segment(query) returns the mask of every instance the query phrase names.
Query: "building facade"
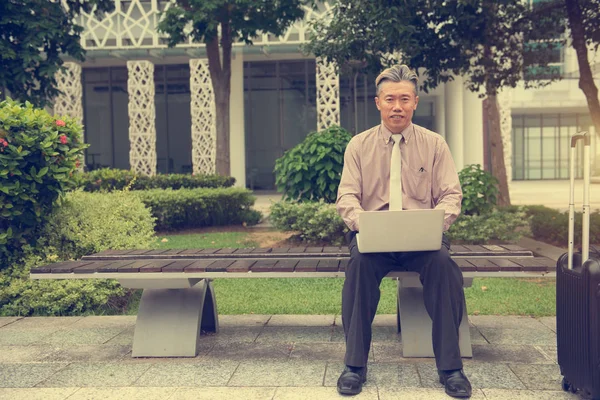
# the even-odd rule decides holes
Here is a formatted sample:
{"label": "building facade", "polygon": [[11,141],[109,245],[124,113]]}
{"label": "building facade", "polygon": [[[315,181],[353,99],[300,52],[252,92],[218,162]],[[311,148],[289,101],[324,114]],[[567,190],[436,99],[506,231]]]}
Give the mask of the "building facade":
{"label": "building facade", "polygon": [[[160,14],[171,4],[168,0],[115,0],[115,10],[99,20],[92,15],[82,15],[79,23],[83,26],[82,43],[88,53],[83,64],[66,61],[67,71],[58,78],[63,95],[55,100],[55,113],[72,115],[84,123],[85,141],[90,144],[86,154],[86,165],[91,169],[110,167],[135,170],[145,174],[166,173],[209,173],[215,170],[216,140],[214,102],[204,45],[189,42],[168,49],[165,39],[155,30]],[[295,24],[282,36],[262,35],[254,40],[254,45],[235,44],[232,57],[230,157],[232,174],[238,186],[269,190],[274,189],[274,163],[283,153],[302,141],[309,132],[337,123],[355,134],[381,122],[374,101],[374,76],[359,73],[351,76],[337,75],[333,67],[300,51],[299,46],[307,40],[308,22],[316,18],[326,18],[331,6],[324,1],[316,10],[307,10],[305,19]],[[540,90],[511,89],[500,94],[502,126],[508,174],[510,179],[566,179],[568,161],[568,135],[579,129],[593,130],[584,97],[576,83],[577,64],[570,48],[564,48],[556,63],[567,79]],[[462,85],[462,77],[422,94],[413,121],[437,132],[446,138],[458,169],[469,164],[489,164],[485,124],[481,99]]]}

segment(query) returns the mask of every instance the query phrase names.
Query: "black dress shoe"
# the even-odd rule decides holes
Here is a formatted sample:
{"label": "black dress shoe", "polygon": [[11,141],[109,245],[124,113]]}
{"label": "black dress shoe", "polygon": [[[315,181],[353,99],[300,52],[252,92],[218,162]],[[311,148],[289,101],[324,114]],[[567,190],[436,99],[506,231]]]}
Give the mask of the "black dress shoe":
{"label": "black dress shoe", "polygon": [[340,376],[337,383],[337,388],[339,393],[343,395],[355,395],[359,394],[362,390],[362,385],[366,382],[367,370],[366,366],[361,368],[357,367],[352,367],[346,366],[344,370]]}
{"label": "black dress shoe", "polygon": [[446,394],[453,397],[458,398],[467,398],[471,397],[472,391],[471,385],[469,381],[461,369],[460,370],[446,371],[438,371],[440,383],[444,385]]}

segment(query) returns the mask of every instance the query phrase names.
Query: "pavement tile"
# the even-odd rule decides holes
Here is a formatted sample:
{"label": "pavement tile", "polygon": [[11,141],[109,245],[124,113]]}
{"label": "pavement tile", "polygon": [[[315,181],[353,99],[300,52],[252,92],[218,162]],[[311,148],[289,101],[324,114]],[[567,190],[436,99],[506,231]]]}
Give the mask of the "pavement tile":
{"label": "pavement tile", "polygon": [[[443,388],[439,389],[423,388],[379,388],[379,400],[402,400],[406,399],[415,400],[445,400],[452,399],[451,397],[446,395]],[[481,391],[474,388],[471,399],[485,399],[485,397]]]}
{"label": "pavement tile", "polygon": [[31,330],[9,330],[5,327],[6,328],[0,328],[0,346],[23,346],[30,345],[39,341],[52,334],[53,330],[47,331],[43,329]]}
{"label": "pavement tile", "polygon": [[130,387],[118,388],[101,388],[93,387],[91,388],[82,388],[76,392],[67,400],[159,400],[170,399],[176,390],[175,388],[161,388],[157,387],[153,388],[134,388]]}
{"label": "pavement tile", "polygon": [[264,328],[262,326],[258,327],[253,327],[226,326],[220,328],[219,334],[211,333],[203,333],[200,338],[200,342],[215,344],[225,344],[239,342],[254,342],[261,333]]}
{"label": "pavement tile", "polygon": [[271,315],[249,314],[242,315],[218,315],[219,323],[219,327],[238,326],[257,326],[261,327],[267,324],[271,317]]}
{"label": "pavement tile", "polygon": [[473,352],[473,359],[464,359],[464,363],[510,363],[533,364],[551,364],[552,362],[546,355],[532,346],[520,345],[493,345],[487,344],[481,345],[475,344],[472,346]]}
{"label": "pavement tile", "polygon": [[541,352],[550,360],[554,363],[558,364],[557,348],[556,344],[553,346],[532,346]]}
{"label": "pavement tile", "polygon": [[97,345],[105,343],[117,336],[126,328],[123,327],[116,328],[80,328],[76,329],[72,328],[57,331],[48,336],[39,339],[35,344],[68,345],[90,345],[97,344]]}
{"label": "pavement tile", "polygon": [[20,331],[32,329],[33,330],[44,330],[48,334],[55,330],[64,329],[70,326],[84,317],[25,317],[7,326],[3,327],[3,330],[13,330]]}
{"label": "pavement tile", "polygon": [[574,394],[561,391],[519,390],[486,389],[482,389],[487,399],[492,400],[580,400],[580,397]]}
{"label": "pavement tile", "polygon": [[70,346],[62,346],[54,349],[53,353],[45,357],[42,361],[47,361],[82,362],[115,361],[121,359],[131,352],[130,346],[96,345],[72,345]]}
{"label": "pavement tile", "polygon": [[268,320],[267,327],[283,326],[306,327],[330,327],[334,325],[335,315],[274,315]]}
{"label": "pavement tile", "polygon": [[80,388],[0,388],[0,400],[63,400],[69,398],[69,396],[76,392]]}
{"label": "pavement tile", "polygon": [[346,347],[344,343],[296,343],[293,347],[290,356],[291,359],[330,361],[339,361],[344,359]]}
{"label": "pavement tile", "polygon": [[93,328],[125,328],[130,327],[135,325],[136,319],[138,317],[134,316],[88,316],[83,318],[79,320],[73,324],[72,328],[76,329]]}
{"label": "pavement tile", "polygon": [[56,374],[37,385],[39,387],[119,387],[130,386],[146,371],[150,368],[150,365],[144,365],[108,363],[73,363],[60,371]]}
{"label": "pavement tile", "polygon": [[[168,400],[217,400],[230,399],[235,400],[239,399],[250,400],[272,400],[277,388],[261,387],[244,388],[232,387],[204,387],[202,388],[179,388]],[[297,390],[300,388],[292,388]]]}
{"label": "pavement tile", "polygon": [[266,326],[262,331],[256,340],[259,343],[286,342],[284,343],[330,342],[332,334],[332,327],[328,326],[310,326],[306,327],[300,326],[296,327],[280,326],[271,327]]}
{"label": "pavement tile", "polygon": [[478,328],[473,326],[469,326],[469,328],[471,340],[472,345],[479,344],[488,344],[489,342],[483,336],[480,332]]}
{"label": "pavement tile", "polygon": [[245,362],[241,362],[227,386],[322,386],[326,363],[322,361],[293,361],[267,361],[259,363]]}
{"label": "pavement tile", "polygon": [[559,366],[555,364],[545,365],[533,365],[513,364],[509,364],[510,369],[515,373],[528,389],[545,390],[552,390],[559,391],[562,389],[561,384],[562,377]]}
{"label": "pavement tile", "polygon": [[[68,364],[62,363],[46,363],[44,364],[0,364],[0,387],[19,388],[32,387],[48,378],[66,366]],[[78,385],[70,385],[71,387]]]}
{"label": "pavement tile", "polygon": [[540,317],[539,320],[542,324],[546,326],[554,332],[556,332],[557,328],[556,317],[554,316],[552,317]]}
{"label": "pavement tile", "polygon": [[480,331],[485,338],[492,344],[532,345],[556,345],[556,334],[546,327],[542,330],[515,329],[493,328],[479,328]]}
{"label": "pavement tile", "polygon": [[39,362],[54,352],[53,348],[46,346],[21,346],[15,345],[13,346],[0,346],[0,363],[18,363]]}
{"label": "pavement tile", "polygon": [[374,342],[372,345],[374,355],[372,359],[373,362],[382,363],[402,363],[407,361],[409,359],[402,357],[402,350],[403,346],[402,343],[396,342]]}
{"label": "pavement tile", "polygon": [[[372,342],[391,342],[395,341],[397,342],[401,341],[401,336],[396,330],[396,326],[374,326],[372,329]],[[343,327],[339,326],[335,326],[333,329],[332,342],[345,342],[345,337]]]}
{"label": "pavement tile", "polygon": [[491,328],[514,329],[539,330],[544,330],[548,327],[541,323],[539,319],[525,316],[508,316],[486,315],[469,315],[469,319],[472,324],[479,328]]}
{"label": "pavement tile", "polygon": [[[273,400],[296,400],[317,399],[321,400],[344,399],[349,397],[339,395],[336,388],[328,387],[280,387],[276,389]],[[368,400],[378,400],[378,392],[376,387],[363,387],[362,392],[358,395],[352,397],[352,399],[361,400],[361,399]]]}
{"label": "pavement tile", "polygon": [[[370,386],[385,387],[391,386],[402,387],[419,387],[421,386],[416,364],[378,363],[369,363],[368,368],[367,381],[365,386]],[[336,386],[339,377],[344,369],[344,362],[330,363],[327,364],[327,369],[325,377],[324,386]]]}
{"label": "pavement tile", "polygon": [[0,317],[0,327],[2,327],[11,324],[20,319],[24,317]]}
{"label": "pavement tile", "polygon": [[190,363],[178,364],[173,363],[165,364],[156,364],[151,366],[132,386],[141,387],[184,387],[205,386],[209,385],[214,386],[226,386],[234,372],[240,363],[235,361],[218,360],[213,362],[208,362],[200,364],[188,364]]}
{"label": "pavement tile", "polygon": [[240,343],[218,344],[212,347],[210,351],[205,354],[204,359],[239,360],[237,361],[250,360],[277,359],[288,359],[294,345],[287,343],[250,343],[238,342]]}
{"label": "pavement tile", "polygon": [[[464,372],[474,388],[526,389],[523,384],[507,365],[502,364],[471,363],[464,366]],[[418,370],[421,377],[421,383],[423,387],[438,388],[444,387],[440,384],[435,361],[428,363],[417,364]]]}

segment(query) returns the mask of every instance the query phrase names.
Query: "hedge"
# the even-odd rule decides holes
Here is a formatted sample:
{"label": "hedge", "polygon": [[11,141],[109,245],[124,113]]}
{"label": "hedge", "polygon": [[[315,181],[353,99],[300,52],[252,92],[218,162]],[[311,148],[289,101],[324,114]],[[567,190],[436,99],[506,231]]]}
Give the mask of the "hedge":
{"label": "hedge", "polygon": [[196,189],[163,190],[159,189],[132,192],[152,211],[152,215],[156,218],[156,231],[169,231],[210,226],[241,224],[254,225],[261,220],[261,212],[251,209],[256,199],[249,190],[240,188],[219,188],[215,189],[200,188]]}
{"label": "hedge", "polygon": [[77,174],[77,183],[79,187],[88,192],[121,190],[127,187],[131,190],[166,189],[171,189],[175,190],[183,188],[209,188],[230,187],[234,185],[235,181],[234,177],[209,174],[194,175],[186,174],[160,174],[153,176],[139,175],[132,171],[119,169],[104,168],[88,172]]}

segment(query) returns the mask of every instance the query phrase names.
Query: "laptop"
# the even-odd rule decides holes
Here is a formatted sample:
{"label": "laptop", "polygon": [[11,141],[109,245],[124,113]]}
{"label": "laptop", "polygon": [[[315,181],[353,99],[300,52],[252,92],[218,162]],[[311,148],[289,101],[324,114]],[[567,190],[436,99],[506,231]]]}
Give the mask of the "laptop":
{"label": "laptop", "polygon": [[432,251],[441,249],[442,243],[443,225],[445,213],[443,209],[416,209],[412,210],[392,211],[364,211],[359,214],[359,222],[360,232],[356,235],[358,250],[362,253],[387,252]]}

